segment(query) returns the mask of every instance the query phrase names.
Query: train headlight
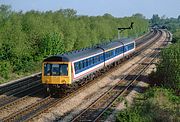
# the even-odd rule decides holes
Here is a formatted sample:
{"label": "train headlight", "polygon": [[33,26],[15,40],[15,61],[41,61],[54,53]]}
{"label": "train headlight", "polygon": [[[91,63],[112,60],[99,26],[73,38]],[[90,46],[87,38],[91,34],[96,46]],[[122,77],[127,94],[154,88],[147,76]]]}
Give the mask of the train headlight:
{"label": "train headlight", "polygon": [[47,84],[49,81],[49,79],[47,79],[46,82]]}
{"label": "train headlight", "polygon": [[66,84],[66,81],[64,80],[62,80],[62,84]]}

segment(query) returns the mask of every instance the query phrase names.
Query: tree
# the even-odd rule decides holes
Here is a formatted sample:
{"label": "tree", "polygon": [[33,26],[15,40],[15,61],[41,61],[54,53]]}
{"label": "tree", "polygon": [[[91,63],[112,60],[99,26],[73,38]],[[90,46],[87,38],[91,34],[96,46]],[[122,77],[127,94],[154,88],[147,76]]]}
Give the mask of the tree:
{"label": "tree", "polygon": [[153,15],[151,20],[152,24],[152,25],[157,24],[159,24],[160,20],[160,16],[159,18],[158,14],[154,14],[156,15]]}
{"label": "tree", "polygon": [[140,13],[135,13],[137,14],[134,14],[131,16],[143,19],[145,19],[145,16],[144,15]]}
{"label": "tree", "polygon": [[180,14],[178,17],[178,21],[180,21]]}
{"label": "tree", "polygon": [[0,8],[0,16],[4,19],[8,17],[10,15],[11,11],[11,6],[7,5],[1,5]]}

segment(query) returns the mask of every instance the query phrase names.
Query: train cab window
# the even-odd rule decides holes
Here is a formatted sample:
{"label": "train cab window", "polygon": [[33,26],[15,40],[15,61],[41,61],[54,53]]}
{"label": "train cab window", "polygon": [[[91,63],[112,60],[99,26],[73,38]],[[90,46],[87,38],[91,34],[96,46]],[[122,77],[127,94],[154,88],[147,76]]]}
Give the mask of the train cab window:
{"label": "train cab window", "polygon": [[45,64],[44,67],[44,75],[47,76],[67,76],[68,74],[68,65],[66,64]]}
{"label": "train cab window", "polygon": [[60,76],[68,76],[68,65],[66,64],[60,64]]}
{"label": "train cab window", "polygon": [[51,69],[52,73],[52,76],[58,76],[59,74],[59,68],[60,70],[59,64],[52,64],[52,71]]}
{"label": "train cab window", "polygon": [[46,76],[50,76],[51,74],[51,64],[44,64],[44,75]]}

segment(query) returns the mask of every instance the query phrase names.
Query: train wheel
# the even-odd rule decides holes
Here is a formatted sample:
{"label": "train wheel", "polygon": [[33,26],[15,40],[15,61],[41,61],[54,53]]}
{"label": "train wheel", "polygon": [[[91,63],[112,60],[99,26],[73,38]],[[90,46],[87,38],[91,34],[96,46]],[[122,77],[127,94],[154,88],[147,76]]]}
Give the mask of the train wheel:
{"label": "train wheel", "polygon": [[45,85],[45,95],[49,96],[50,94],[50,90],[49,85]]}

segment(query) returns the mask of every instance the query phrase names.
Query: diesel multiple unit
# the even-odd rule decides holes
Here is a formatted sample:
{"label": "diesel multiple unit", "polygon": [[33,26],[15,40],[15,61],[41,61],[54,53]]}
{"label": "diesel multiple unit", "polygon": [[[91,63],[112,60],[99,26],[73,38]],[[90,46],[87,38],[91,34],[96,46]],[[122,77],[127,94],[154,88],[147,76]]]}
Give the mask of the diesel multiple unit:
{"label": "diesel multiple unit", "polygon": [[75,82],[80,82],[82,78],[83,79],[86,78],[107,67],[113,63],[118,61],[131,54],[135,51],[135,41],[132,39],[120,39],[122,40],[118,40],[110,42],[109,43],[90,48],[80,50],[67,53],[60,55],[51,56],[47,58],[43,61],[42,68],[42,83],[47,86],[53,86],[70,85]]}

